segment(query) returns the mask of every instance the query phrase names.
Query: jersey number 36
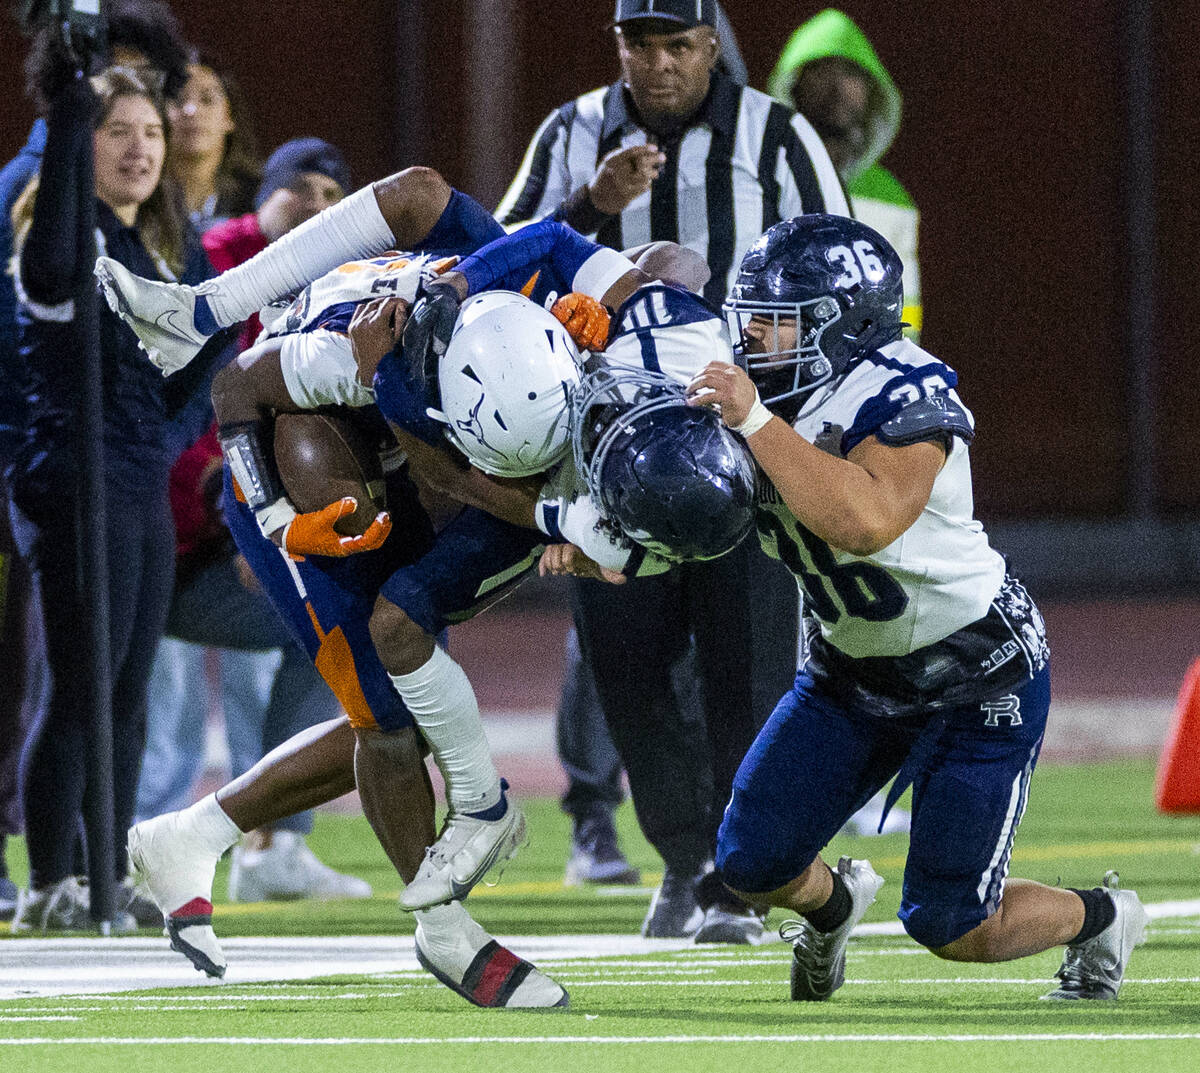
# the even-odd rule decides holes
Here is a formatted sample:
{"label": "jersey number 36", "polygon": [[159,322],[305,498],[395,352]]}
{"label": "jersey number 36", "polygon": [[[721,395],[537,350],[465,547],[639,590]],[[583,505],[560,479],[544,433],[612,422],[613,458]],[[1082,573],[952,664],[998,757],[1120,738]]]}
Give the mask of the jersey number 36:
{"label": "jersey number 36", "polygon": [[823,621],[836,623],[844,612],[852,617],[879,622],[895,619],[903,613],[908,603],[908,597],[901,586],[882,568],[869,562],[838,563],[828,545],[802,526],[796,525],[796,533],[804,547],[803,552],[776,515],[760,511],[757,524],[763,532],[774,536],[780,558],[803,585],[808,605]]}

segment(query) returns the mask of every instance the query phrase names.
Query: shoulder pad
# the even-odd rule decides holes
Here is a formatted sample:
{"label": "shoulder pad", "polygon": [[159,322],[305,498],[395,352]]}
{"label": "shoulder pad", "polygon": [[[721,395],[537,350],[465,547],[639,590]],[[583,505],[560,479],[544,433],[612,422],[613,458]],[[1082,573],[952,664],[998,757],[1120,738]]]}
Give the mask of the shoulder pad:
{"label": "shoulder pad", "polygon": [[663,281],[653,281],[638,288],[622,305],[613,318],[617,334],[712,321],[717,321],[724,327],[723,318],[700,296],[674,283]]}
{"label": "shoulder pad", "polygon": [[966,410],[950,395],[940,393],[914,401],[880,426],[875,433],[879,440],[891,446],[905,446],[924,441],[958,435],[968,444],[974,439],[974,427]]}

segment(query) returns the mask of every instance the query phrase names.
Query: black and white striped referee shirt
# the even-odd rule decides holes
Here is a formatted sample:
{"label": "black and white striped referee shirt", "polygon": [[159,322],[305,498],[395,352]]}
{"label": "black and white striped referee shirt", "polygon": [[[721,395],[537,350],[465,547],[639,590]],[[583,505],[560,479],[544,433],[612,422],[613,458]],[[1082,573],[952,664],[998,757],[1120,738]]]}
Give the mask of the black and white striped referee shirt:
{"label": "black and white striped referee shirt", "polygon": [[632,201],[619,216],[607,216],[577,196],[569,206],[563,203],[595,177],[600,161],[612,151],[647,143],[648,132],[637,123],[631,100],[621,82],[586,94],[552,112],[535,134],[517,176],[495,213],[506,227],[551,216],[565,220],[603,244],[618,250],[660,240],[676,241],[705,256],[712,274],[703,296],[717,306],[724,300],[745,251],[770,225],[803,212],[828,212],[851,215],[846,196],[821,139],[805,119],[767,95],[736,83],[718,71],[706,100],[680,138],[667,144],[649,134],[668,159],[650,190]]}

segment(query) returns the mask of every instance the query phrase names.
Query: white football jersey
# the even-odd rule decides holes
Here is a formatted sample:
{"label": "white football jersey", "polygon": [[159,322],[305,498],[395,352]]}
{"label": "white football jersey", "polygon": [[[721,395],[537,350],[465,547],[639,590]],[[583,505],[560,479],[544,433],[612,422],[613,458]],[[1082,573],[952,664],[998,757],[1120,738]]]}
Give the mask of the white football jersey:
{"label": "white football jersey", "polygon": [[372,390],[358,381],[356,365],[347,332],[349,321],[359,303],[377,297],[400,297],[412,303],[423,275],[433,273],[443,259],[426,255],[393,253],[374,258],[349,262],[316,279],[281,312],[276,309],[265,311],[263,322],[270,325],[261,338],[284,337],[280,356],[283,379],[294,402],[305,409],[328,405],[367,406],[375,402]]}
{"label": "white football jersey", "polygon": [[[807,614],[817,617],[823,637],[844,654],[857,658],[902,656],[940,640],[986,615],[1005,578],[1005,561],[989,544],[981,524],[973,518],[973,495],[967,442],[956,436],[951,439],[947,459],[935,481],[930,500],[914,524],[888,547],[863,558],[830,546],[799,524],[768,482],[760,493],[759,528],[763,547],[793,570],[804,593]],[[846,375],[818,389],[807,399],[793,426],[802,437],[840,458],[912,403],[940,396],[962,408],[973,428],[973,422],[954,389],[958,378],[950,368],[908,340],[901,340],[856,363]]]}
{"label": "white football jersey", "polygon": [[733,354],[724,320],[707,307],[699,296],[673,285],[658,282],[641,286],[621,307],[611,325],[609,342],[602,356],[606,364],[646,369],[664,374],[684,386],[712,360],[733,362]]}
{"label": "white football jersey", "polygon": [[308,285],[287,306],[283,314],[269,313],[263,323],[272,322],[267,337],[311,330],[335,318],[339,310],[366,300],[381,297],[400,297],[412,303],[424,271],[432,273],[437,262],[445,259],[423,255],[393,252],[378,257],[348,262],[323,275]]}

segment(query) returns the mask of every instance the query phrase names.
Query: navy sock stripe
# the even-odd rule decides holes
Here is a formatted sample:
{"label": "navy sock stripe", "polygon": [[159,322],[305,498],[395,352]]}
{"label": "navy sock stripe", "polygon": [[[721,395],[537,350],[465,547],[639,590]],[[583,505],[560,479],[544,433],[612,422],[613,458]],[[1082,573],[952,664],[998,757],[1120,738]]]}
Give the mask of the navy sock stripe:
{"label": "navy sock stripe", "polygon": [[193,319],[196,330],[205,335],[210,336],[216,333],[220,327],[213,314],[207,298],[203,296],[198,296],[195,301]]}
{"label": "navy sock stripe", "polygon": [[506,1006],[514,993],[523,981],[529,976],[533,967],[529,962],[521,960],[512,970],[497,993],[497,1001],[499,1005]]}
{"label": "navy sock stripe", "polygon": [[501,792],[499,800],[492,806],[483,810],[464,813],[469,817],[486,821],[494,821],[500,819],[506,814],[508,807],[506,796],[508,784],[506,779],[500,779]]}
{"label": "navy sock stripe", "polygon": [[473,995],[488,965],[496,951],[500,949],[500,944],[493,939],[482,947],[466,970],[460,985],[464,992]]}

